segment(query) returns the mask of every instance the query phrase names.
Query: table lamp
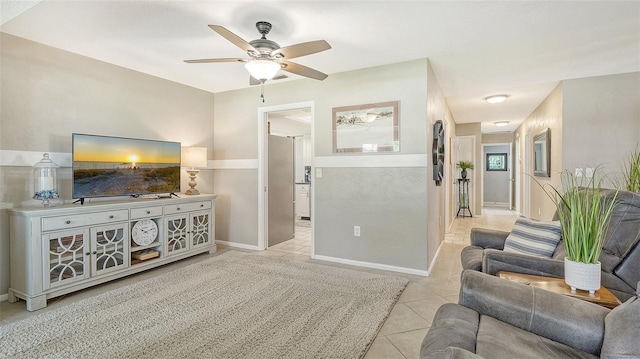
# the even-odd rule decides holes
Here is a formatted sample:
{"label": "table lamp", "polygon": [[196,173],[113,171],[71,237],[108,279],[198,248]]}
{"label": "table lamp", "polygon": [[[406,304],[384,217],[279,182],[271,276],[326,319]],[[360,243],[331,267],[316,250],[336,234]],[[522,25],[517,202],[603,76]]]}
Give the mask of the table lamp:
{"label": "table lamp", "polygon": [[207,147],[182,147],[182,164],[184,167],[188,167],[187,172],[189,175],[190,180],[188,184],[191,187],[184,194],[191,195],[197,195],[201,193],[195,188],[197,184],[196,181],[196,177],[199,172],[198,168],[202,168],[207,166]]}

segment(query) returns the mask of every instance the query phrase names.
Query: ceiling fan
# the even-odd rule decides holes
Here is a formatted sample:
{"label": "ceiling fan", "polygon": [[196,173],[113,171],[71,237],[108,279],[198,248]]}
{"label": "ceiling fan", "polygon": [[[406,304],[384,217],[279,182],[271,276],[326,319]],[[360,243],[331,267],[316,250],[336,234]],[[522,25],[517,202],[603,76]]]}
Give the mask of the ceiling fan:
{"label": "ceiling fan", "polygon": [[250,58],[223,58],[203,59],[185,60],[186,63],[244,62],[246,68],[251,76],[250,81],[251,85],[263,84],[268,80],[287,77],[282,75],[276,77],[279,70],[318,80],[324,80],[328,75],[314,69],[289,61],[291,59],[316,53],[330,49],[332,47],[324,40],[310,41],[289,46],[281,47],[275,42],[266,38],[272,27],[271,23],[264,21],[258,21],[255,26],[262,37],[248,42],[220,25],[209,25],[210,28],[247,53]]}

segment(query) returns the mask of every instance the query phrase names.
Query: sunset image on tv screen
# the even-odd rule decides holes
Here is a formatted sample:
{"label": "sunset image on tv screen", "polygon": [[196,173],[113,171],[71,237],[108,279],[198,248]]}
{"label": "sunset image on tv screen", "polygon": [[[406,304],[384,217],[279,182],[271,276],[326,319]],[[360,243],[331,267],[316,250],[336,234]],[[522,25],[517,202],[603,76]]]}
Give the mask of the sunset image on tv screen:
{"label": "sunset image on tv screen", "polygon": [[73,197],[77,198],[178,192],[180,188],[180,164],[181,146],[179,142],[173,142],[77,134],[73,134]]}

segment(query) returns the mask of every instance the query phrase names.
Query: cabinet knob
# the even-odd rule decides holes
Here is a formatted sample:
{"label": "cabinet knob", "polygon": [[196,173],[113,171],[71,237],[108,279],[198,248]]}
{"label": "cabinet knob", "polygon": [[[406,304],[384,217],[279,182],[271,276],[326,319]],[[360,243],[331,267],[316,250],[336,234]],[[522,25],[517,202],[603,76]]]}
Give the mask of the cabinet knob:
{"label": "cabinet knob", "polygon": [[147,209],[146,214],[150,214],[152,212],[148,210]]}
{"label": "cabinet knob", "polygon": [[111,215],[110,214],[109,219],[113,219],[114,217],[115,216]]}
{"label": "cabinet knob", "polygon": [[203,205],[202,203],[200,206],[201,208],[205,206]]}
{"label": "cabinet knob", "polygon": [[178,212],[180,209],[180,207],[177,207]]}
{"label": "cabinet knob", "polygon": [[72,222],[69,220],[68,220],[64,223],[69,224]]}
{"label": "cabinet knob", "polygon": [[97,254],[97,251],[95,251],[91,254],[95,254],[93,255]]}
{"label": "cabinet knob", "polygon": [[89,252],[86,252],[85,255],[88,256],[92,253]]}

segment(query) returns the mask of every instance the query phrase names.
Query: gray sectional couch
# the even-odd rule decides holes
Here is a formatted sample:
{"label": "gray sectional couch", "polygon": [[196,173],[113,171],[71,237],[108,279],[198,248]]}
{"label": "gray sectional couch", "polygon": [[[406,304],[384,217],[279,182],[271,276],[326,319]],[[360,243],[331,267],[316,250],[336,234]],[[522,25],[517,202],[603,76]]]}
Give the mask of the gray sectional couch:
{"label": "gray sectional couch", "polygon": [[594,304],[502,279],[472,270],[464,270],[458,304],[450,303],[440,307],[421,346],[420,359],[472,358],[510,359],[547,358],[592,358],[621,359],[640,358],[640,301],[637,296],[640,292],[640,282],[636,294],[621,305],[612,310]]}
{"label": "gray sectional couch", "polygon": [[[600,258],[602,273],[602,285],[608,289],[622,301],[634,296],[636,284],[640,279],[640,194],[626,191],[620,191],[609,222]],[[495,275],[500,271],[505,271],[564,278],[564,263],[563,259],[565,255],[564,242],[560,242],[551,258],[536,257],[508,252],[503,252],[504,244],[509,232],[475,228],[471,232],[471,245],[463,249],[461,256],[463,269],[472,269]],[[603,190],[604,199],[610,199],[614,194],[614,190]]]}

